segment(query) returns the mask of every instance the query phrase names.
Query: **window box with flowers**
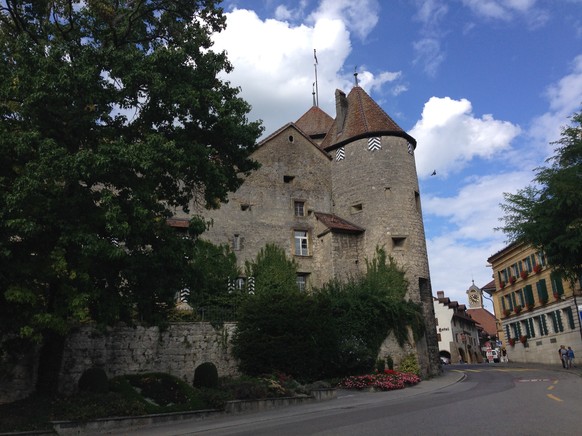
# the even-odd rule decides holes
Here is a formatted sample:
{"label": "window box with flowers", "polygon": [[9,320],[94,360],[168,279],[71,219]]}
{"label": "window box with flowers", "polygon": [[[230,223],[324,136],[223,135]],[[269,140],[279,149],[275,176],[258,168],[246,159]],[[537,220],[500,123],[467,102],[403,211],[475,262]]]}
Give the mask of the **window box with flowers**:
{"label": "window box with flowers", "polygon": [[509,338],[509,345],[513,347],[515,346],[515,342],[516,342],[515,338]]}
{"label": "window box with flowers", "polygon": [[500,288],[503,289],[506,285],[507,284],[503,281],[500,281]]}
{"label": "window box with flowers", "polygon": [[517,279],[515,276],[511,276],[509,279],[509,281],[511,285],[515,284],[515,283]]}
{"label": "window box with flowers", "polygon": [[553,292],[553,296],[555,300],[559,300],[560,299],[560,295],[559,294],[555,292],[554,294]]}
{"label": "window box with flowers", "polygon": [[508,309],[504,309],[503,312],[504,316],[507,317],[511,314],[511,311]]}
{"label": "window box with flowers", "polygon": [[514,310],[515,314],[519,314],[521,312],[522,308],[522,306],[520,305],[516,305],[514,308]]}
{"label": "window box with flowers", "polygon": [[519,339],[522,344],[525,344],[527,341],[527,336],[523,335],[522,334]]}
{"label": "window box with flowers", "polygon": [[535,264],[533,267],[533,270],[536,274],[541,272],[542,268],[543,267],[539,264]]}
{"label": "window box with flowers", "polygon": [[529,273],[527,270],[523,270],[522,272],[521,270],[520,277],[525,280],[528,277]]}

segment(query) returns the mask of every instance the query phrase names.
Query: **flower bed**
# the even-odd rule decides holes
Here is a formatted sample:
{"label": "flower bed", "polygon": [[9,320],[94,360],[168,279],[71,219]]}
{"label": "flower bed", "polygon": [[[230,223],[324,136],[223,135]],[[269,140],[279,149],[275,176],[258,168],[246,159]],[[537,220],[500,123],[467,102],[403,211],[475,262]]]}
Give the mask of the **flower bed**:
{"label": "flower bed", "polygon": [[415,374],[410,373],[406,373],[390,370],[386,370],[382,373],[369,374],[360,376],[352,376],[345,378],[338,383],[338,388],[343,389],[357,389],[355,390],[372,389],[386,391],[400,389],[417,384],[421,381],[420,377]]}

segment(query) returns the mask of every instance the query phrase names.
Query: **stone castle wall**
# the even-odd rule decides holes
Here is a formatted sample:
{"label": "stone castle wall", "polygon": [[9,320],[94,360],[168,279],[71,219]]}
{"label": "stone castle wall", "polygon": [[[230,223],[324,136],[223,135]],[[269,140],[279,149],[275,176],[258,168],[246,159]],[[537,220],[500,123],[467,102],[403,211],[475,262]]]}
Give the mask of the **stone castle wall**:
{"label": "stone castle wall", "polygon": [[171,374],[180,378],[189,384],[193,382],[195,369],[202,363],[211,362],[217,367],[219,376],[238,375],[237,363],[230,353],[230,342],[236,324],[230,323],[216,329],[208,323],[198,323],[175,323],[170,325],[167,330],[162,331],[157,327],[118,327],[101,334],[89,326],[81,329],[69,336],[66,344],[60,379],[60,391],[64,393],[75,392],[80,375],[89,367],[99,367],[104,369],[109,377],[146,372],[162,372]]}
{"label": "stone castle wall", "polygon": [[[105,332],[99,332],[92,326],[86,326],[70,334],[66,341],[60,377],[60,392],[66,394],[75,393],[79,379],[85,370],[92,367],[102,367],[110,378],[121,375],[149,372],[162,372],[172,374],[192,385],[196,368],[202,363],[211,362],[217,367],[219,376],[233,376],[239,374],[236,361],[231,352],[231,340],[235,327],[235,323],[228,323],[216,329],[208,323],[197,323],[173,323],[164,331],[156,327],[118,327],[109,329]],[[0,362],[0,404],[17,400],[25,397],[34,391],[38,354],[34,351],[21,356],[18,360],[4,360]]]}

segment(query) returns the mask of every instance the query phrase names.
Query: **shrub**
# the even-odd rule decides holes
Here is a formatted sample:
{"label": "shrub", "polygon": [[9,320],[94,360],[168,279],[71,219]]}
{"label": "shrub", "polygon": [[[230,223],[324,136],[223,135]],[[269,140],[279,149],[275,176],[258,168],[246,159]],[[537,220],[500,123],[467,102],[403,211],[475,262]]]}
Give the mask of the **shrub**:
{"label": "shrub", "polygon": [[205,362],[197,367],[195,371],[193,385],[198,388],[214,388],[218,386],[218,374],[216,366],[210,362]]}
{"label": "shrub", "polygon": [[385,369],[386,366],[385,361],[384,359],[377,359],[376,364],[376,369],[378,373],[383,373]]}
{"label": "shrub", "polygon": [[108,384],[108,378],[104,370],[101,368],[92,367],[83,372],[78,382],[78,387],[81,392],[101,393],[105,393],[109,391]]}
{"label": "shrub", "polygon": [[148,413],[159,413],[189,410],[195,410],[207,408],[199,392],[180,379],[171,375],[163,373],[147,373],[143,374],[128,375],[117,377],[111,380],[111,389],[122,394],[126,397],[141,401],[145,406]]}
{"label": "shrub", "polygon": [[403,373],[410,373],[415,375],[420,376],[420,368],[417,361],[415,354],[410,354],[405,356],[400,363],[398,370]]}

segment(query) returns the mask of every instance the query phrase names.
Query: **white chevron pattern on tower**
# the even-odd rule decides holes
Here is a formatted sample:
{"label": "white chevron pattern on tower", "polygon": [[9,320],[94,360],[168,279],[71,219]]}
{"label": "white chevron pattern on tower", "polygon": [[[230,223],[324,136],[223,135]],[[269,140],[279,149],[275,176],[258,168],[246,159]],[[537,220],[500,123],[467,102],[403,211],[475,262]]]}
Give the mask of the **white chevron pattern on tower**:
{"label": "white chevron pattern on tower", "polygon": [[344,159],[345,157],[345,151],[344,147],[341,147],[336,150],[336,161],[340,161]]}
{"label": "white chevron pattern on tower", "polygon": [[375,151],[381,149],[381,141],[380,137],[373,137],[368,139],[368,150],[371,151]]}

